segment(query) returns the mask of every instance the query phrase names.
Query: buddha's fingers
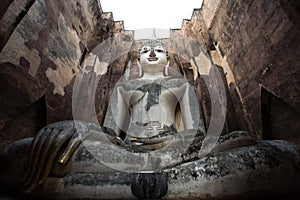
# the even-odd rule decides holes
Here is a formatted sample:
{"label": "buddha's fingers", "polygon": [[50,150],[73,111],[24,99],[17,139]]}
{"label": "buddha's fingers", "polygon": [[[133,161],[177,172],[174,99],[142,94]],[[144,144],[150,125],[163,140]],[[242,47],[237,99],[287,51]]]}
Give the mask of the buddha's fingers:
{"label": "buddha's fingers", "polygon": [[30,175],[31,170],[30,170],[32,167],[32,162],[34,155],[33,157],[34,153],[34,150],[37,145],[37,144],[39,141],[39,139],[43,132],[47,130],[43,129],[39,131],[35,136],[32,141],[30,145],[30,147],[27,154],[27,160],[26,158],[25,168],[24,168],[25,170],[24,175],[22,179],[23,182],[27,180],[29,175]]}
{"label": "buddha's fingers", "polygon": [[244,131],[235,131],[228,134],[229,135],[220,136],[220,137],[217,143],[213,148],[210,153],[215,153],[235,148],[252,145],[256,144],[256,138],[248,133]]}
{"label": "buddha's fingers", "polygon": [[32,146],[30,154],[28,158],[27,157],[28,166],[26,169],[27,172],[26,173],[24,180],[24,184],[27,185],[31,182],[32,179],[35,174],[36,166],[39,160],[39,155],[46,137],[50,134],[51,130],[52,129],[42,129],[42,130],[38,132],[32,143]]}
{"label": "buddha's fingers", "polygon": [[52,152],[50,147],[52,143],[53,143],[60,133],[61,132],[57,129],[53,129],[51,133],[48,135],[47,139],[44,143],[43,148],[42,146],[43,150],[40,153],[39,157],[39,161],[36,167],[36,171],[35,176],[32,183],[31,184],[37,185],[38,181],[44,167],[45,162],[46,163],[49,156]]}
{"label": "buddha's fingers", "polygon": [[66,164],[70,158],[80,145],[85,138],[86,138],[88,134],[84,134],[84,136],[80,135],[80,134],[77,130],[68,144],[68,145],[65,150],[62,154],[59,159],[59,163],[64,164]]}
{"label": "buddha's fingers", "polygon": [[160,142],[162,143],[150,144],[146,144],[138,146],[140,148],[146,150],[155,150],[160,149],[166,146],[168,144],[164,142]]}
{"label": "buddha's fingers", "polygon": [[25,192],[28,193],[32,191],[37,186],[39,178],[40,175],[44,164],[47,158],[47,154],[49,150],[51,144],[57,136],[59,134],[59,130],[57,129],[52,129],[50,133],[46,132],[39,138],[41,145],[42,143],[40,151],[36,152],[35,161],[36,159],[34,167],[32,171],[33,172],[31,177],[26,181],[25,186],[26,184]]}
{"label": "buddha's fingers", "polygon": [[75,130],[74,128],[70,128],[60,132],[57,137],[53,140],[49,148],[49,150],[46,156],[48,158],[42,167],[42,169],[41,174],[40,174],[38,182],[39,185],[43,183],[47,178],[52,168],[53,164],[54,161],[57,156],[58,153],[64,144],[74,135]]}
{"label": "buddha's fingers", "polygon": [[139,137],[130,138],[130,141],[133,142],[139,142],[145,144],[155,144],[165,142],[165,141],[173,139],[173,136],[164,136],[166,137],[154,138],[137,138]]}

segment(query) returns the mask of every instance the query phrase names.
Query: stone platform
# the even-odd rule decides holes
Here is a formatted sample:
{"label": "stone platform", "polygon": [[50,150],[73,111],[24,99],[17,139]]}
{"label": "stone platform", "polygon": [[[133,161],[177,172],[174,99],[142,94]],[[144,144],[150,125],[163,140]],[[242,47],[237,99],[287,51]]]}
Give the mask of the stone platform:
{"label": "stone platform", "polygon": [[[132,192],[136,187],[145,188],[140,191],[149,198],[149,193],[164,193],[164,191],[156,191],[162,188],[166,189],[163,199],[252,199],[260,197],[281,197],[285,200],[288,196],[295,195],[299,196],[300,180],[300,148],[284,141],[264,141],[260,141],[255,145],[231,149],[222,152],[211,154],[197,160],[188,162],[154,172],[154,177],[148,171],[143,174],[139,173],[130,173],[111,170],[107,170],[106,172],[98,173],[94,170],[90,172],[77,167],[79,163],[87,165],[89,169],[99,169],[99,162],[92,157],[86,156],[84,160],[76,160],[76,154],[84,152],[83,146],[79,148],[73,159],[73,165],[67,167],[71,172],[62,177],[49,177],[46,182],[30,195],[35,196],[44,196],[59,199],[136,199]],[[143,180],[138,183],[135,181],[142,176],[139,180]]]}

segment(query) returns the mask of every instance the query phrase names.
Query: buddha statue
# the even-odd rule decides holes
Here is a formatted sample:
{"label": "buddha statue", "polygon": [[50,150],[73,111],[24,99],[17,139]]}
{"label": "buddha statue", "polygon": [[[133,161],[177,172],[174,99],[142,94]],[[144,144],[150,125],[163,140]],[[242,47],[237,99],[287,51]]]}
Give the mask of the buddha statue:
{"label": "buddha statue", "polygon": [[[158,40],[145,41],[139,52],[138,64],[140,69],[140,76],[132,80],[124,81],[119,82],[116,86],[112,98],[116,101],[111,101],[110,108],[104,122],[104,126],[114,130],[118,137],[122,137],[122,132],[124,132],[123,139],[130,141],[141,148],[149,148],[155,150],[163,146],[163,142],[155,143],[158,138],[162,141],[170,137],[164,137],[167,135],[173,135],[184,130],[199,130],[204,131],[204,128],[199,106],[192,86],[186,80],[181,77],[168,76],[168,67],[169,63],[167,53],[167,48]],[[145,145],[146,141],[154,145]],[[127,122],[125,115],[129,116]]]}
{"label": "buddha statue", "polygon": [[[168,53],[167,47],[160,40],[148,40],[143,43],[139,51],[138,62],[140,71],[139,77],[118,82],[113,91],[103,126],[92,123],[80,121],[64,121],[50,124],[40,130],[35,137],[17,142],[9,146],[4,156],[22,160],[13,164],[24,170],[22,182],[24,192],[44,196],[51,193],[58,194],[60,198],[70,198],[99,199],[116,198],[131,199],[135,197],[147,199],[157,199],[163,197],[167,199],[198,198],[220,198],[252,193],[248,186],[259,180],[259,185],[254,187],[253,191],[277,191],[279,179],[276,175],[272,178],[267,177],[275,172],[299,168],[299,148],[282,141],[260,142],[252,135],[244,131],[235,131],[218,137],[208,135],[204,128],[200,105],[196,98],[193,86],[179,74],[174,73],[170,76]],[[200,152],[205,139],[211,141],[212,145],[209,154]],[[291,170],[284,175],[289,178],[298,178]],[[17,149],[22,149],[21,153],[15,153]],[[290,183],[285,177],[283,183]],[[270,187],[264,184],[271,182]]]}

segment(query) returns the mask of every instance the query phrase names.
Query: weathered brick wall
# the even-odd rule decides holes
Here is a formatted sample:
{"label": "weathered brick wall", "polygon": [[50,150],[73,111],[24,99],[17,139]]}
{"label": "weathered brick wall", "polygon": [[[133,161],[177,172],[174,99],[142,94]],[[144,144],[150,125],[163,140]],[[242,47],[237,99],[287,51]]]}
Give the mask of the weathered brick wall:
{"label": "weathered brick wall", "polygon": [[115,24],[111,13],[103,13],[99,0],[54,1],[34,0],[15,0],[13,1],[4,1],[1,7],[0,32],[0,45],[1,49],[0,58],[0,105],[0,141],[1,139],[0,149],[7,144],[18,139],[31,136],[35,134],[39,128],[49,123],[67,119],[72,119],[72,94],[74,79],[84,57],[99,43],[110,36],[115,32],[120,31],[115,29]]}
{"label": "weathered brick wall", "polygon": [[[213,41],[221,55],[227,62],[230,68],[228,72],[233,74],[234,80],[230,80],[231,88],[233,96],[239,96],[241,103],[241,108],[245,110],[245,114],[249,119],[254,132],[260,136],[263,136],[263,124],[267,120],[262,118],[262,111],[261,94],[262,88],[267,91],[286,104],[285,109],[282,109],[286,116],[285,119],[270,122],[269,126],[273,126],[277,123],[282,123],[282,127],[273,128],[275,132],[280,132],[286,135],[295,135],[291,129],[289,132],[289,126],[299,124],[300,102],[299,93],[300,95],[300,69],[299,65],[300,59],[299,16],[299,1],[266,0],[234,1],[229,0],[221,1],[217,0],[213,1],[205,0],[201,12],[205,24]],[[272,109],[281,109],[279,104]],[[280,138],[277,133],[275,138]]]}

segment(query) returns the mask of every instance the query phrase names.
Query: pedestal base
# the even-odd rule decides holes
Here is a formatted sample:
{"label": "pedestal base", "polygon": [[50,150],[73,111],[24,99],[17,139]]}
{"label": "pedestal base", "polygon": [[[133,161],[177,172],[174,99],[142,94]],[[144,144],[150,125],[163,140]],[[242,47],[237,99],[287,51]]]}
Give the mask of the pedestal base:
{"label": "pedestal base", "polygon": [[[232,149],[207,156],[197,160],[166,169],[160,171],[165,174],[167,182],[167,192],[162,199],[246,199],[251,199],[261,197],[288,197],[292,195],[299,195],[300,181],[300,151],[298,147],[283,141],[260,141],[255,145]],[[138,173],[114,172],[101,173],[73,172],[62,178],[56,178],[50,177],[33,195],[46,196],[49,194],[55,194],[57,198],[62,199],[133,199],[137,198],[132,194],[132,184]],[[152,187],[160,188],[155,185]],[[94,160],[91,160],[92,165]]]}

